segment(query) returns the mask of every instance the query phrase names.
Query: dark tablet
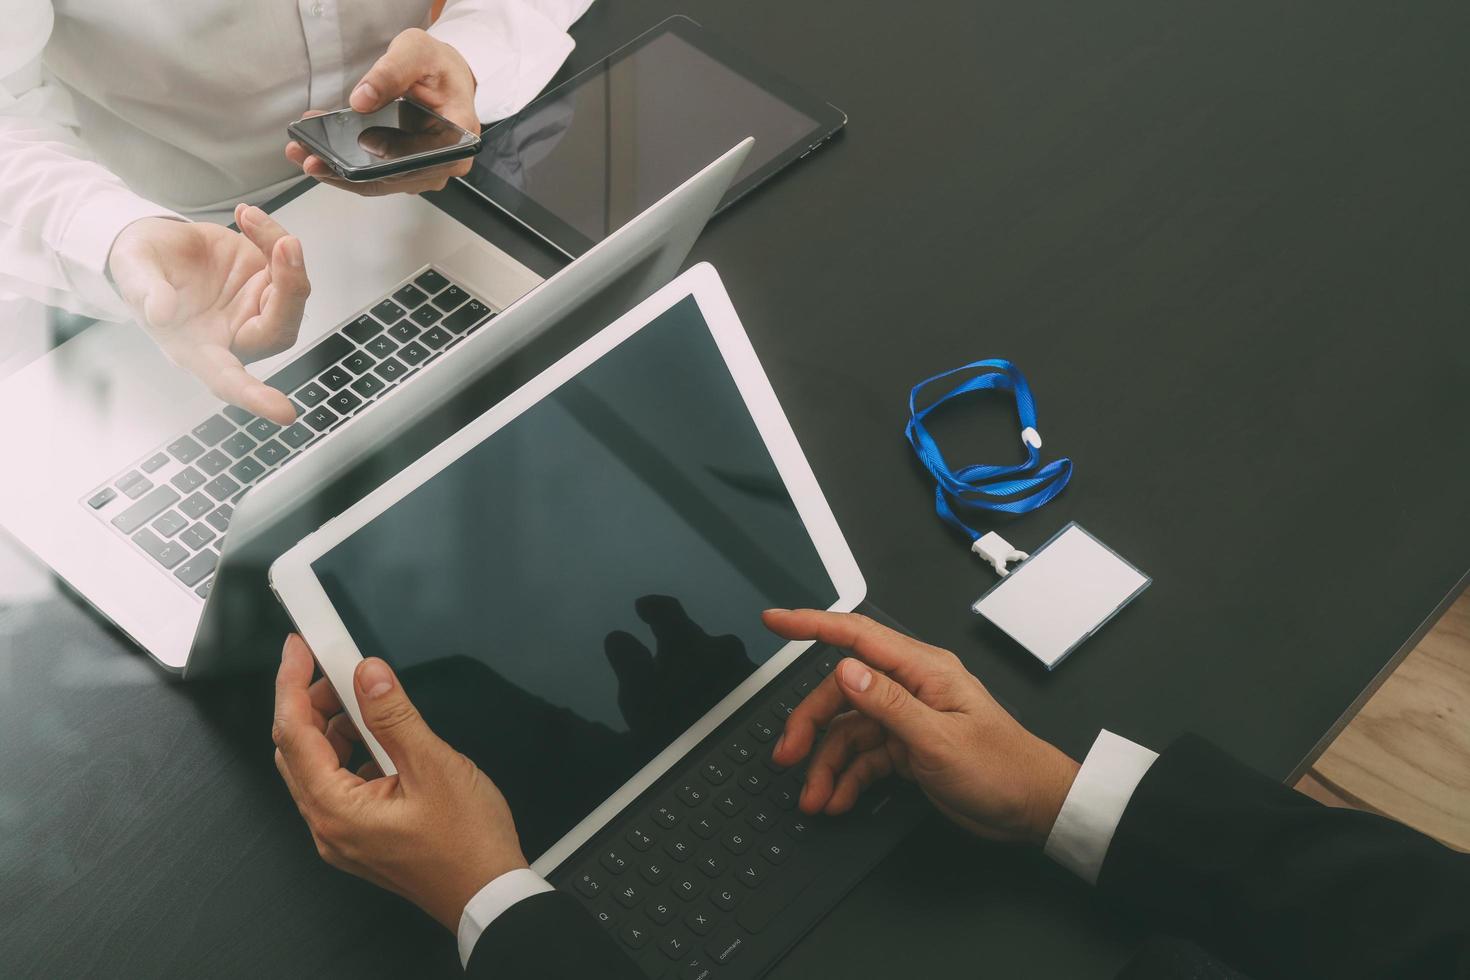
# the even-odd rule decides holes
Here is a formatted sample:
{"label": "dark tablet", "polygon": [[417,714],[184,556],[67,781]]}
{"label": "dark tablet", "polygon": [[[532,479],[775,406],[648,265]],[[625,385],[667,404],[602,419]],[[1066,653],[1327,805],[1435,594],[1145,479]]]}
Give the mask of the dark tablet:
{"label": "dark tablet", "polygon": [[815,149],[846,123],[844,113],[749,60],[687,18],[674,16],[535,101],[519,114],[495,125],[482,134],[483,149],[465,182],[566,255],[577,257],[747,136],[756,138],[753,150],[721,205],[722,209],[791,162]]}

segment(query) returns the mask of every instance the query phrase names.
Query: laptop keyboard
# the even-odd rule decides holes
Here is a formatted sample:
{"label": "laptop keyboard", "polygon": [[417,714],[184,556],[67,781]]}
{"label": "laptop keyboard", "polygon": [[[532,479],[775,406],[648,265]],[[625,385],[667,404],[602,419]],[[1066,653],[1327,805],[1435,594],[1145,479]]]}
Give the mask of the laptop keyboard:
{"label": "laptop keyboard", "polygon": [[306,447],[359,413],[494,317],[494,309],[434,268],[425,268],[325,336],[265,382],[291,397],[299,419],[287,428],[229,405],[151,453],[84,498],[81,504],[148,556],[155,568],[202,601],[208,595],[234,506],[250,487],[293,459]]}
{"label": "laptop keyboard", "polygon": [[786,770],[771,761],[770,750],[794,706],[836,666],[842,655],[828,647],[801,660],[796,671],[769,685],[753,699],[754,711],[722,727],[708,744],[685,760],[689,768],[663,781],[646,804],[631,809],[597,836],[555,884],[579,897],[597,921],[610,931],[648,977],[705,980],[732,974],[757,975],[766,967],[758,952],[747,952],[820,872],[823,861],[808,854],[827,830],[827,821],[802,814],[797,807],[805,769]]}

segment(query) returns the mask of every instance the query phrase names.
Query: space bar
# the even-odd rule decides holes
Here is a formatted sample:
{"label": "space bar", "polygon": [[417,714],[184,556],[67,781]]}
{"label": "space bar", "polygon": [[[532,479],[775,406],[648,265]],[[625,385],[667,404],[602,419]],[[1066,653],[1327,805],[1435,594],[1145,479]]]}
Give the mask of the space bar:
{"label": "space bar", "polygon": [[328,367],[338,362],[354,349],[353,344],[341,333],[333,333],[267,380],[266,384],[286,394],[290,394]]}

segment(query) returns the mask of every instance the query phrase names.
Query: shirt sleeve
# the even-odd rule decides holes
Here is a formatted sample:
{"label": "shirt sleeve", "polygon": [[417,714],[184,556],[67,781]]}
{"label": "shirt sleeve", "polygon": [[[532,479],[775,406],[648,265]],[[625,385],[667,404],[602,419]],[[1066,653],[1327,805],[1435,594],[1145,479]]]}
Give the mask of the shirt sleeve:
{"label": "shirt sleeve", "polygon": [[498,916],[520,901],[537,894],[554,890],[541,876],[528,868],[508,871],[492,880],[470,899],[462,914],[457,933],[458,947],[462,966],[467,966],[472,952],[481,935]]}
{"label": "shirt sleeve", "polygon": [[126,319],[130,314],[106,276],[107,259],[117,234],[132,221],[149,216],[180,217],[134,194],[118,177],[96,162],[81,138],[68,92],[45,79],[40,56],[51,34],[54,18],[50,0],[18,0],[7,9],[5,30],[0,33],[0,290],[101,319]]}
{"label": "shirt sleeve", "polygon": [[1090,883],[1095,884],[1115,831],[1134,791],[1159,754],[1103,729],[1089,751],[1065,800],[1044,847],[1044,854]]}
{"label": "shirt sleeve", "polygon": [[455,47],[466,60],[476,80],[475,106],[479,120],[488,123],[513,115],[533,99],[552,78],[575,46],[567,31],[590,5],[592,0],[447,0],[444,10],[427,33]]}

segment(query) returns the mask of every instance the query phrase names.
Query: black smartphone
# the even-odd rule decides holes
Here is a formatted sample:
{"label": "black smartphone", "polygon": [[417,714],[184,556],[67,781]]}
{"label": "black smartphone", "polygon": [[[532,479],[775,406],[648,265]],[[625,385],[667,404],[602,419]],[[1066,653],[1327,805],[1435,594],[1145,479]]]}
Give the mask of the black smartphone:
{"label": "black smartphone", "polygon": [[360,113],[349,108],[300,119],[288,125],[288,134],[325,162],[341,178],[351,181],[365,181],[426,168],[477,154],[482,147],[481,138],[425,107],[400,97],[372,113]]}

